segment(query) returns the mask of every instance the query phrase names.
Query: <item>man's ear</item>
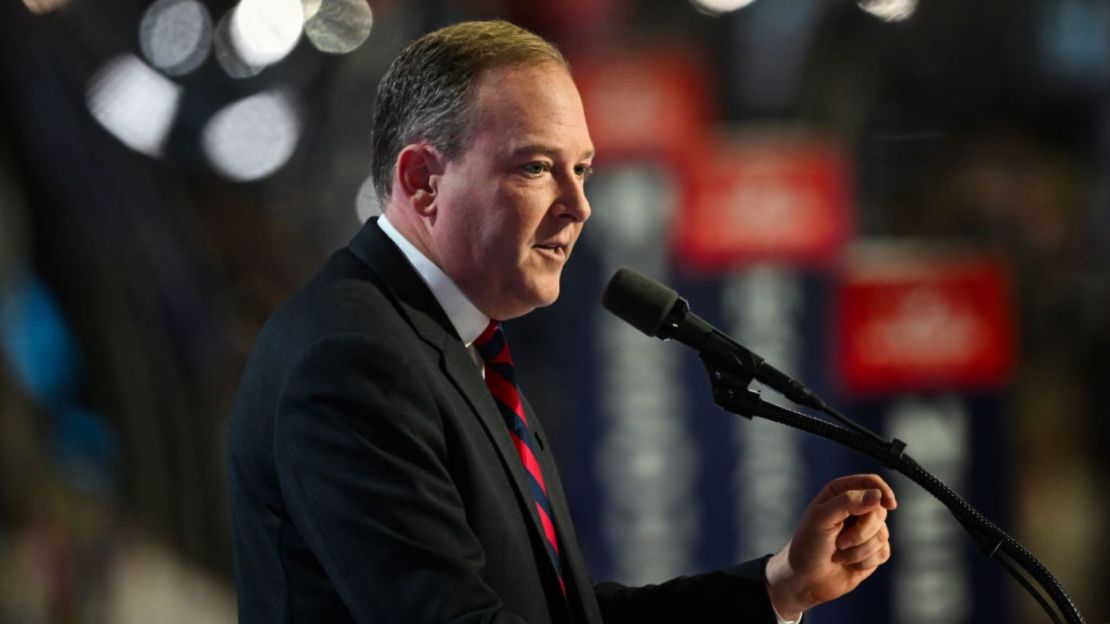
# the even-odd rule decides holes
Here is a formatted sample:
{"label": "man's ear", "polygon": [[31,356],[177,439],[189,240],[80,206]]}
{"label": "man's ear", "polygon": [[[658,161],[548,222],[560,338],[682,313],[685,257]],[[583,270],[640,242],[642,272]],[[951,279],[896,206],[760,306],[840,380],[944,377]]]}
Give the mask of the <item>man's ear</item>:
{"label": "man's ear", "polygon": [[395,176],[401,192],[421,216],[434,217],[436,193],[439,179],[443,171],[444,158],[434,147],[424,144],[411,144],[404,147],[398,155]]}

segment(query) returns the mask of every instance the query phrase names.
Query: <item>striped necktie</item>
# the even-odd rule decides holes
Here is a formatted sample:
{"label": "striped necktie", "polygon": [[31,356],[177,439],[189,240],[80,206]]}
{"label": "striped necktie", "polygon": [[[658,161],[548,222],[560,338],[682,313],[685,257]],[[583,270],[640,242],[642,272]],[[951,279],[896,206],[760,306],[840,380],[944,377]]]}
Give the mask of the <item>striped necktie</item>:
{"label": "striped necktie", "polygon": [[528,474],[532,495],[543,529],[545,545],[554,567],[563,595],[567,594],[562,572],[558,543],[545,483],[540,466],[535,455],[533,438],[529,430],[518,388],[515,381],[513,364],[507,341],[497,321],[491,321],[490,325],[476,340],[474,345],[485,362],[485,382],[492,395],[509,430],[512,441],[522,464]]}

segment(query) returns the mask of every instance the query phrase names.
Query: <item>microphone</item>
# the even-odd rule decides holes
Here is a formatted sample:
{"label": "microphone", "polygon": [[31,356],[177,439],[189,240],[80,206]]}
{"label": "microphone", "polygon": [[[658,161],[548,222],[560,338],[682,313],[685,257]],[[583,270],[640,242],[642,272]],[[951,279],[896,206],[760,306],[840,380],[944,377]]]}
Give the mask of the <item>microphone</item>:
{"label": "microphone", "polygon": [[603,293],[602,304],[609,311],[648,336],[664,340],[673,339],[695,349],[698,353],[737,363],[743,373],[774,389],[796,403],[820,410],[827,410],[828,405],[802,384],[768,364],[761,357],[747,349],[692,312],[688,303],[671,288],[628,268],[621,268],[613,275]]}

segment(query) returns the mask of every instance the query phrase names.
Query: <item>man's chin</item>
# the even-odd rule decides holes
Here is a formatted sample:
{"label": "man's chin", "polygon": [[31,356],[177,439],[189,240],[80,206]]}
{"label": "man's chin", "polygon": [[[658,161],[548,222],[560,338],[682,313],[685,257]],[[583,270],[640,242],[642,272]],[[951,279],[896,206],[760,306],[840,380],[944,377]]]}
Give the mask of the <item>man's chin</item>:
{"label": "man's chin", "polygon": [[551,279],[550,282],[543,284],[541,288],[537,290],[537,302],[534,308],[546,307],[555,303],[559,296],[560,292],[560,287],[561,271]]}
{"label": "man's chin", "polygon": [[525,315],[536,309],[549,306],[557,300],[560,292],[558,279],[552,284],[546,284],[526,289],[521,295],[510,302],[506,302],[500,311],[501,316],[493,317],[499,320],[507,320]]}

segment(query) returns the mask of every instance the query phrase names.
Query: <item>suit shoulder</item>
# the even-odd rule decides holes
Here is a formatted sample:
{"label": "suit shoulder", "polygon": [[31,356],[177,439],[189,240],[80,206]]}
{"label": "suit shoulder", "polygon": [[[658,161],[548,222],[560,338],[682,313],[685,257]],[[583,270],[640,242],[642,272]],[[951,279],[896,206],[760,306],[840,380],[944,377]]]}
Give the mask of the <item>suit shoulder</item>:
{"label": "suit shoulder", "polygon": [[393,299],[373,273],[346,258],[351,253],[341,250],[336,253],[317,277],[275,310],[257,334],[243,373],[236,401],[236,419],[242,419],[246,413],[258,417],[273,413],[282,387],[303,358],[321,347],[336,349],[359,349],[365,356],[394,360],[422,352],[421,342]]}
{"label": "suit shoulder", "polygon": [[401,327],[407,325],[396,303],[372,272],[348,261],[350,254],[345,249],[336,253],[317,277],[275,310],[259,333],[258,340],[277,341],[301,351],[323,339],[344,334],[387,339],[403,336],[406,332],[397,332]]}

